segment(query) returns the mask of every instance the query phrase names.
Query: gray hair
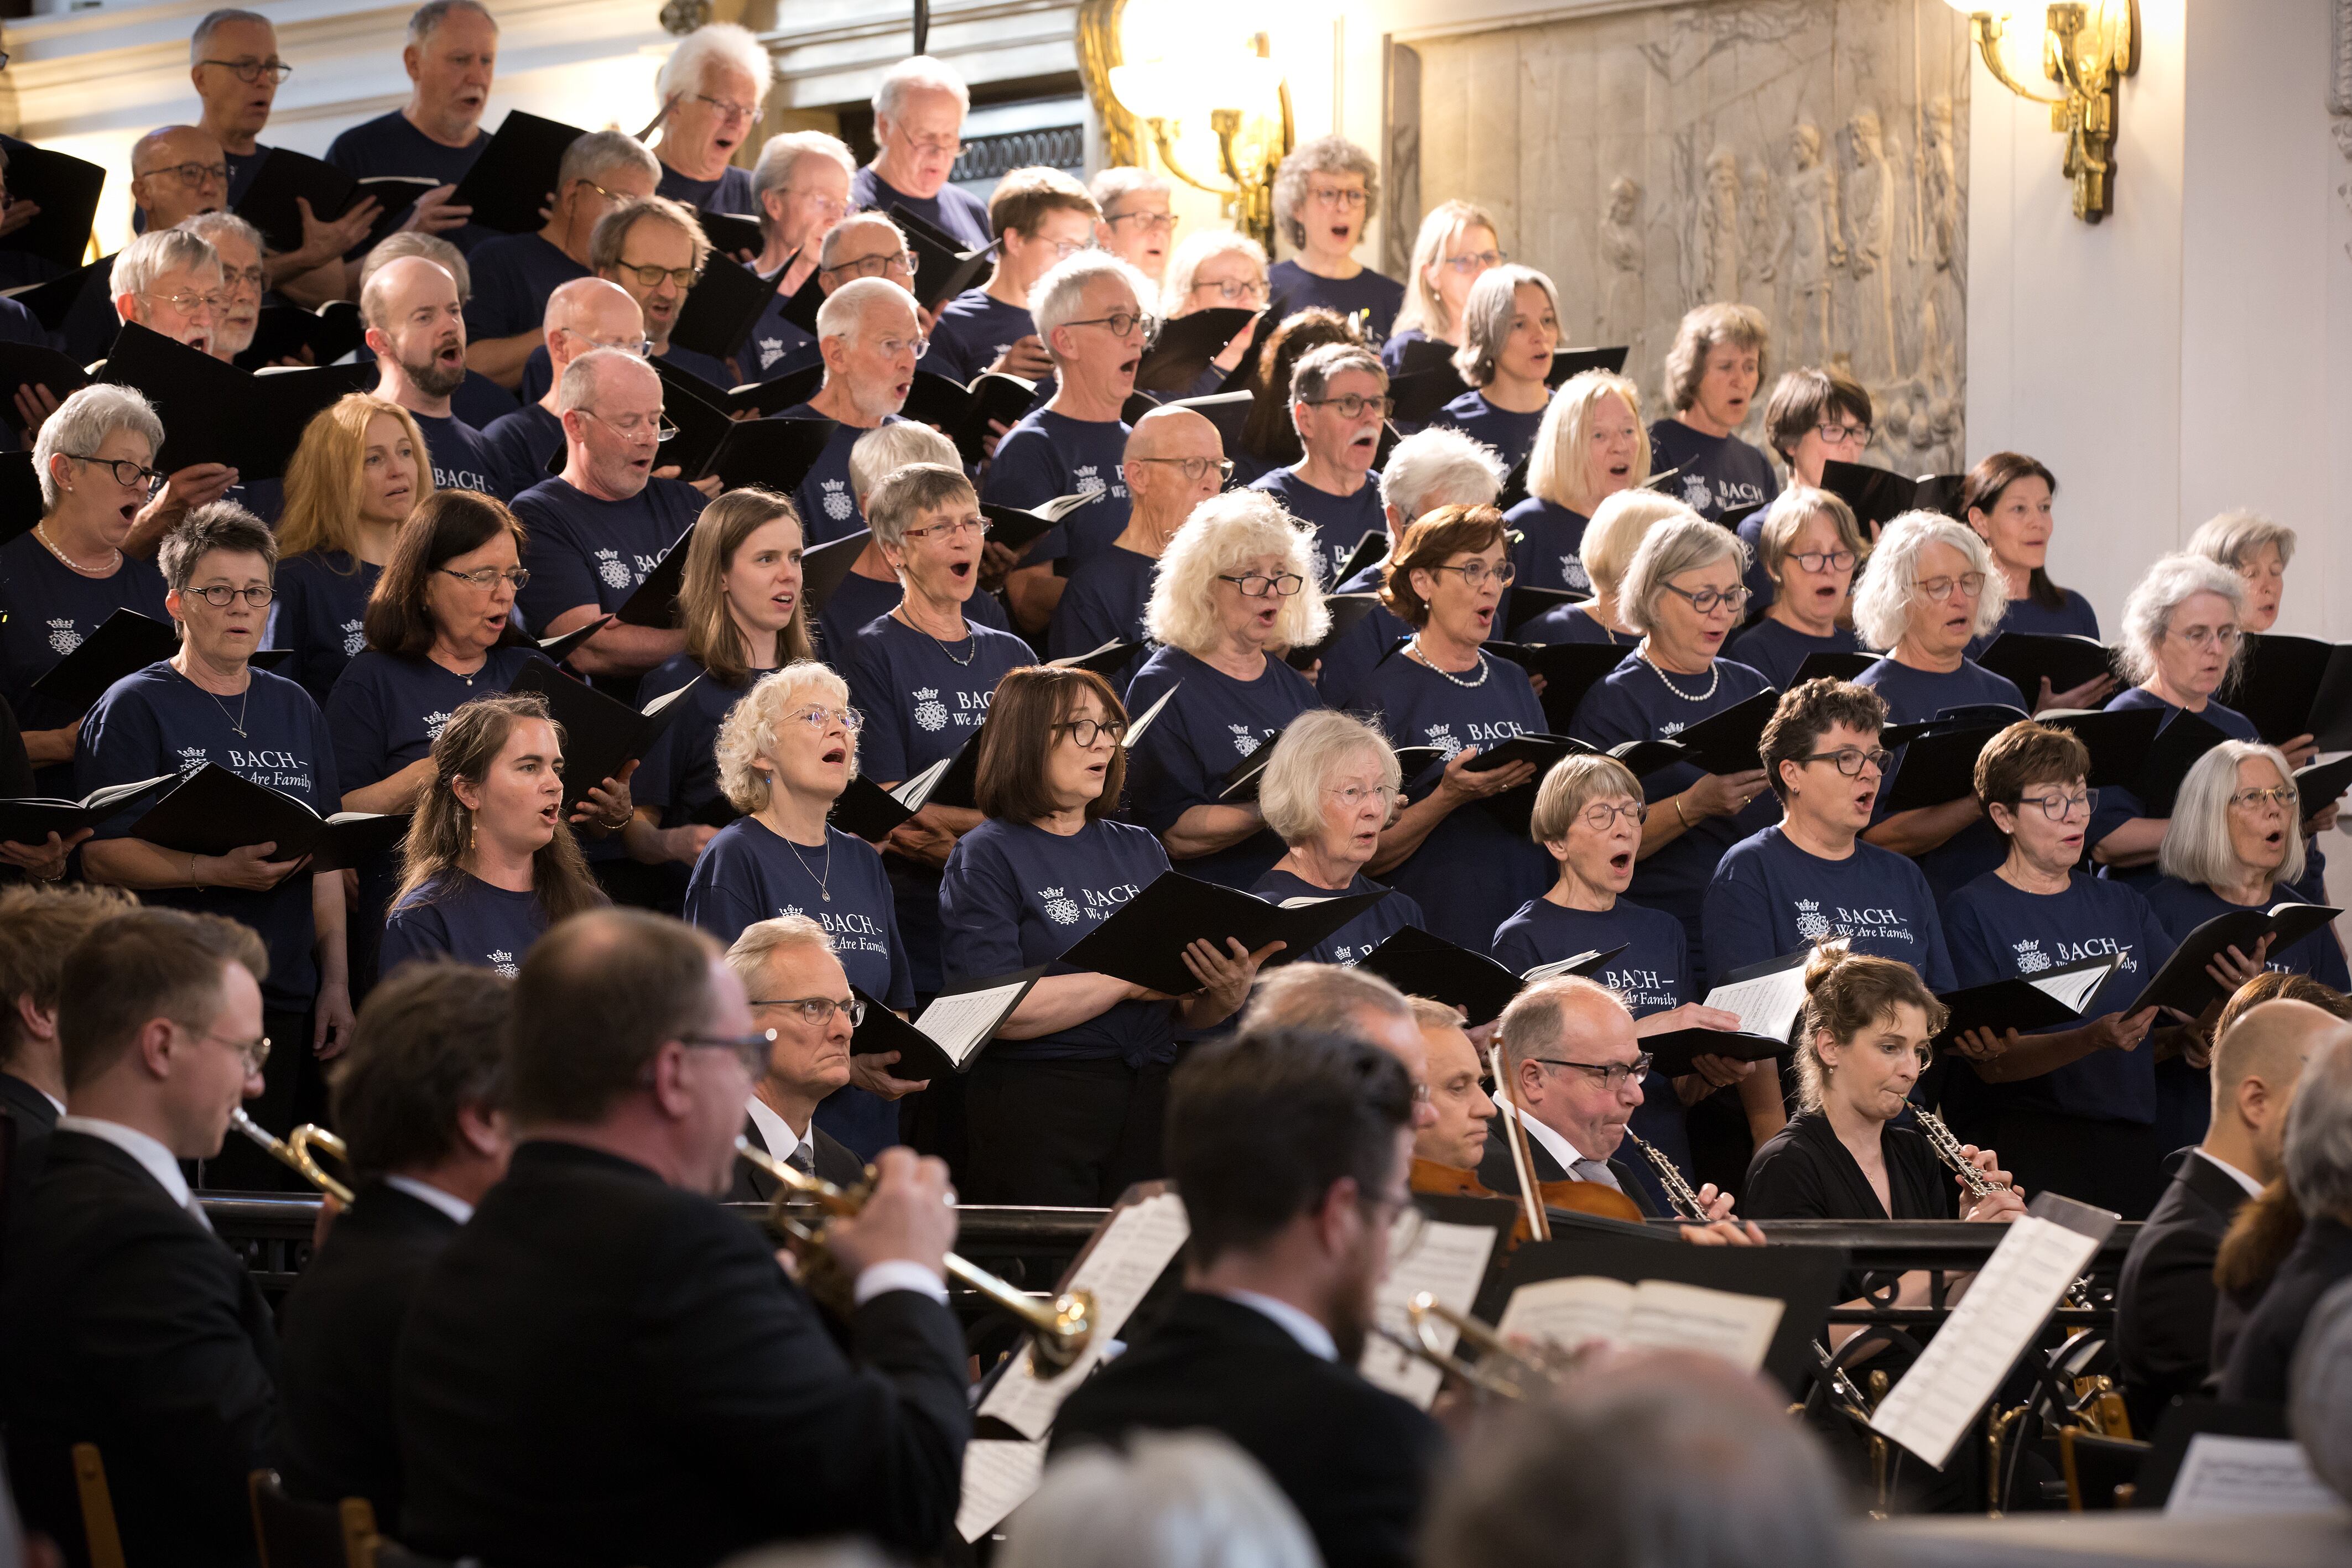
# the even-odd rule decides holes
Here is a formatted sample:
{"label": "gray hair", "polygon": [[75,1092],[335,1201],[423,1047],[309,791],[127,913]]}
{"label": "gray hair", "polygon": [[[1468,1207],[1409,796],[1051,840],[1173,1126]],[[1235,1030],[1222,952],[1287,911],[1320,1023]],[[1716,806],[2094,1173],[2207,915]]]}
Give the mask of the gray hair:
{"label": "gray hair", "polygon": [[1121,1451],[1099,1446],[1078,1448],[1052,1460],[1038,1489],[1013,1516],[996,1561],[1002,1568],[1321,1568],[1317,1548],[1295,1508],[1255,1460],[1230,1439],[1211,1430],[1136,1434]]}
{"label": "gray hair", "polygon": [[442,267],[454,279],[461,305],[470,298],[470,268],[463,253],[451,242],[437,235],[405,229],[388,235],[371,248],[362,261],[359,282],[363,298],[368,284],[383,267],[395,259],[413,256],[429,260]]}
{"label": "gray hair", "polygon": [[768,961],[777,953],[789,949],[814,948],[829,955],[835,952],[833,939],[822,925],[803,915],[793,914],[761,920],[744,927],[723,956],[728,967],[750,990],[761,977]]}
{"label": "gray hair", "polygon": [[895,549],[902,548],[907,528],[928,512],[954,502],[966,501],[977,507],[977,494],[959,459],[943,464],[912,463],[887,473],[866,498],[866,519],[876,539]]}
{"label": "gray hair", "polygon": [[902,251],[907,249],[906,235],[884,213],[862,212],[845,216],[828,228],[819,244],[819,264],[821,268],[830,268],[835,265],[838,247],[847,234],[861,226],[870,225],[887,229],[898,242]]}
{"label": "gray hair", "polygon": [[1361,968],[1301,961],[1262,972],[1245,1011],[1235,1027],[1239,1032],[1250,1033],[1293,1028],[1328,1030],[1348,1014],[1360,1010],[1409,1020],[1413,1016],[1410,1002],[1401,990],[1376,974]]}
{"label": "gray hair", "polygon": [[429,0],[410,16],[406,30],[407,41],[410,46],[421,46],[426,43],[435,30],[453,14],[461,11],[476,14],[489,23],[495,32],[498,28],[496,17],[480,0]]}
{"label": "gray hair", "polygon": [[1748,562],[1749,549],[1734,532],[1694,516],[1664,520],[1645,533],[1629,565],[1618,599],[1619,616],[1628,627],[1646,634],[1654,629],[1652,610],[1672,578],[1731,558],[1743,573]]}
{"label": "gray hair", "polygon": [[163,537],[156,563],[168,589],[185,591],[204,557],[217,551],[258,554],[265,559],[267,572],[273,577],[278,559],[277,540],[270,528],[247,508],[233,502],[216,501],[192,511]]}
{"label": "gray hair", "polygon": [[1864,534],[1848,502],[1834,493],[1801,485],[1792,485],[1773,500],[1760,525],[1757,550],[1767,575],[1775,579],[1800,531],[1814,515],[1825,515],[1831,519],[1842,547],[1855,556],[1857,574],[1862,561],[1871,554],[1871,545]]}
{"label": "gray hair", "polygon": [[200,19],[191,36],[190,61],[192,68],[203,62],[215,34],[222,26],[241,23],[250,23],[271,28],[274,35],[274,25],[269,18],[253,11],[231,8],[221,8],[209,12]]}
{"label": "gray hair", "polygon": [[1356,342],[1330,342],[1310,349],[1296,361],[1286,396],[1290,404],[1317,402],[1325,397],[1337,375],[1346,371],[1359,371],[1377,377],[1385,387],[1389,376],[1375,352]]}
{"label": "gray hair", "polygon": [[754,79],[758,100],[753,106],[756,110],[763,102],[773,78],[773,60],[753,34],[740,25],[729,22],[709,22],[688,33],[672,51],[656,73],[656,94],[666,101],[674,94],[693,92],[702,85],[711,65],[731,65]]}
{"label": "gray hair", "polygon": [[1280,733],[1260,780],[1259,801],[1265,824],[1286,843],[1295,844],[1312,837],[1322,827],[1322,800],[1328,781],[1341,766],[1362,758],[1374,758],[1383,783],[1392,791],[1402,785],[1401,767],[1383,732],[1356,716],[1318,707],[1301,713]]}
{"label": "gray hair", "polygon": [[914,298],[900,284],[885,277],[860,277],[845,283],[824,298],[816,314],[816,334],[819,340],[849,338],[861,331],[872,308],[895,296],[913,318],[918,307]]}
{"label": "gray hair", "polygon": [[1942,515],[1926,510],[1904,513],[1885,527],[1873,551],[1871,570],[1860,574],[1853,593],[1854,625],[1864,643],[1874,651],[1892,651],[1908,631],[1914,586],[1926,549],[1934,544],[1947,545],[1965,557],[1965,571],[1983,574],[1984,580],[1971,630],[1972,636],[1984,636],[1997,627],[2010,601],[2005,580],[1994,565],[1988,542],[1973,530]]}
{"label": "gray hair", "polygon": [[1497,453],[1456,428],[1432,425],[1399,440],[1377,477],[1383,504],[1394,509],[1400,519],[1408,523],[1444,505],[1491,506],[1499,496],[1507,472]]}
{"label": "gray hair", "polygon": [[1178,313],[1193,289],[1199,268],[1214,256],[1229,254],[1244,256],[1255,268],[1262,284],[1267,279],[1268,265],[1264,248],[1252,237],[1229,230],[1206,230],[1190,235],[1175,246],[1165,269],[1161,298],[1162,312],[1171,317]]}
{"label": "gray hair", "polygon": [[1302,591],[1282,601],[1275,640],[1292,647],[1312,645],[1324,636],[1330,622],[1318,577],[1319,565],[1311,530],[1293,518],[1268,492],[1246,489],[1224,491],[1200,503],[1177,530],[1162,557],[1144,614],[1148,633],[1156,642],[1197,654],[1213,645],[1219,634],[1212,588],[1217,575],[1236,571],[1244,561],[1261,555],[1278,555],[1284,570],[1304,578]]}
{"label": "gray hair", "polygon": [[2347,1500],[2352,1500],[2352,1279],[2334,1285],[2312,1311],[2295,1351],[2288,1377],[2290,1427],[2315,1473]]}
{"label": "gray hair", "polygon": [[[2217,745],[2192,764],[2177,792],[2168,831],[2160,845],[2158,864],[2162,873],[2190,884],[2210,886],[2234,882],[2239,870],[2229,831],[2230,799],[2237,790],[2237,770],[2242,762],[2263,759],[2275,768],[2281,783],[2293,784],[2293,770],[2284,754],[2273,746],[2231,739]],[[2306,856],[2299,807],[2286,810],[2286,857],[2273,879],[2292,885],[2305,874]]]}
{"label": "gray hair", "polygon": [[34,451],[34,465],[41,487],[45,511],[55,509],[61,497],[61,487],[53,471],[53,458],[60,455],[93,453],[110,434],[124,429],[147,440],[151,466],[165,438],[162,422],[145,395],[129,387],[97,382],[71,393],[40,426]]}
{"label": "gray hair", "polygon": [[557,385],[558,413],[593,408],[600,386],[600,371],[607,365],[631,365],[659,380],[646,360],[624,349],[593,348],[575,357],[566,367]]}
{"label": "gray hair", "polygon": [[901,420],[866,432],[854,442],[848,462],[853,496],[862,504],[889,474],[916,463],[959,466],[962,459],[951,441],[931,426],[910,420]]}
{"label": "gray hair", "polygon": [[2253,510],[2239,508],[2224,511],[2200,525],[2184,547],[2186,553],[2201,556],[2236,570],[2242,570],[2255,554],[2267,546],[2278,549],[2282,566],[2291,562],[2297,542],[2296,531]]}
{"label": "gray hair", "polygon": [[[2126,599],[2117,651],[2126,676],[2136,685],[2146,683],[2157,673],[2157,651],[2178,608],[2190,597],[2209,592],[2227,600],[2237,621],[2244,619],[2245,586],[2235,571],[2202,556],[2174,552],[2157,559]],[[2242,639],[2224,674],[2225,685],[2242,662],[2246,645]]]}
{"label": "gray hair", "polygon": [[110,293],[115,299],[126,295],[143,295],[162,274],[176,269],[219,268],[218,256],[207,240],[182,227],[147,232],[133,238],[117,254],[109,277]]}
{"label": "gray hair", "polygon": [[853,178],[856,171],[855,158],[840,139],[821,131],[804,131],[780,133],[768,139],[762,147],[751,177],[755,214],[764,232],[772,224],[763,200],[768,193],[784,192],[803,160],[811,157],[830,158]]}
{"label": "gray hair", "polygon": [[961,77],[943,62],[928,55],[917,55],[899,61],[886,72],[871,94],[870,106],[877,119],[895,117],[909,90],[931,89],[948,91],[956,98],[961,112],[969,113],[971,103],[969,89]]}
{"label": "gray hair", "polygon": [[1155,191],[1172,193],[1173,186],[1166,177],[1154,172],[1129,165],[1112,165],[1099,171],[1089,184],[1088,191],[1098,210],[1108,218],[1111,204],[1127,196],[1139,193]]}
{"label": "gray hair", "polygon": [[260,231],[247,220],[230,212],[215,211],[194,214],[183,220],[176,227],[204,240],[217,249],[218,240],[224,235],[233,235],[248,246],[258,259],[268,253]]}
{"label": "gray hair", "polygon": [[615,129],[583,133],[566,148],[559,165],[557,189],[560,193],[576,181],[590,180],[614,169],[632,168],[658,181],[662,168],[654,153],[634,137]]}
{"label": "gray hair", "polygon": [[1133,265],[1106,250],[1089,249],[1076,252],[1046,271],[1033,287],[1027,301],[1037,334],[1051,352],[1053,331],[1080,317],[1087,287],[1103,277],[1114,277],[1125,283],[1133,294],[1139,311],[1148,311],[1156,292],[1147,277]]}
{"label": "gray hair", "polygon": [[2305,1216],[2326,1216],[2352,1224],[2352,1051],[2336,1032],[2321,1040],[2305,1063],[2289,1109],[2284,1139],[2284,1165],[2288,1186]]}
{"label": "gray hair", "polygon": [[1530,267],[1509,263],[1491,269],[1477,278],[1465,302],[1459,346],[1450,362],[1466,383],[1475,388],[1483,387],[1494,379],[1498,354],[1509,335],[1516,308],[1516,294],[1520,286],[1538,287],[1558,322],[1560,308],[1556,287],[1545,274]]}
{"label": "gray hair", "polygon": [[1514,1071],[1524,1061],[1554,1048],[1567,1035],[1570,1010],[1579,998],[1597,999],[1631,1014],[1620,994],[1599,982],[1581,976],[1557,975],[1525,987],[1513,998],[1500,1016],[1496,1039],[1505,1047],[1507,1067]]}
{"label": "gray hair", "polygon": [[1362,148],[1337,133],[1308,140],[1284,158],[1277,170],[1272,196],[1276,230],[1296,248],[1305,247],[1305,225],[1297,214],[1307,198],[1309,176],[1316,173],[1361,175],[1367,197],[1363,216],[1367,235],[1379,209],[1379,170],[1376,161]]}

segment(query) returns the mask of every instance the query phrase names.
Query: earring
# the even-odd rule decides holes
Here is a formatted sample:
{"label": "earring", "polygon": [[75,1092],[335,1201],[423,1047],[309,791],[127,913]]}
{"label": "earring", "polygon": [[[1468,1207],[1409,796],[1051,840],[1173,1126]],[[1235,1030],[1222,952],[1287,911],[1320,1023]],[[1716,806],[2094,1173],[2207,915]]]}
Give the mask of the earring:
{"label": "earring", "polygon": [[466,850],[469,854],[475,852],[478,841],[478,820],[470,810],[465,808],[461,805],[460,809],[467,811],[468,821],[468,842]]}

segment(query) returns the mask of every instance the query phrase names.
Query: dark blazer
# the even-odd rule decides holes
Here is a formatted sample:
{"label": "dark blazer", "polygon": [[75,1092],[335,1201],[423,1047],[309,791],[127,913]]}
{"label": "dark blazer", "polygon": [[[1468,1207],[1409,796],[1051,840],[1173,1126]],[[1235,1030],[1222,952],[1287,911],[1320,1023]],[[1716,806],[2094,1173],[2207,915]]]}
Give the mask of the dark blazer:
{"label": "dark blazer", "polygon": [[1284,1327],[1247,1305],[1194,1291],[1180,1296],[1159,1328],[1083,1385],[1060,1407],[1051,1438],[1055,1452],[1087,1440],[1118,1444],[1132,1430],[1214,1429],[1252,1455],[1297,1507],[1315,1538],[1327,1568],[1402,1568],[1411,1563],[1426,1491],[1445,1444],[1437,1425],[1412,1405],[1366,1382],[1352,1367],[1324,1361],[1300,1346]]}
{"label": "dark blazer", "polygon": [[428,1267],[460,1228],[455,1219],[429,1204],[373,1178],[357,1187],[353,1207],[335,1218],[325,1241],[286,1298],[282,1317],[280,1424],[272,1458],[290,1493],[325,1502],[354,1495],[368,1498],[385,1530],[399,1518],[400,1469],[392,1404],[394,1355],[404,1317]]}
{"label": "dark blazer", "polygon": [[0,1115],[14,1126],[13,1146],[5,1169],[0,1169],[0,1270],[5,1270],[7,1253],[5,1237],[20,1224],[29,1206],[32,1188],[45,1165],[47,1145],[58,1113],[47,1096],[26,1080],[0,1071]]}
{"label": "dark blazer", "polygon": [[268,1308],[242,1260],[124,1151],[88,1134],[55,1132],[0,1294],[0,1420],[7,1424],[28,1526],[79,1540],[67,1451],[76,1442],[95,1442],[103,1459],[127,1561],[239,1565],[256,1561],[247,1492],[247,1473],[264,1464],[272,1430],[278,1351]]}
{"label": "dark blazer", "polygon": [[[844,1188],[856,1186],[864,1180],[865,1163],[830,1134],[812,1124],[815,1173],[820,1177]],[[733,1182],[725,1200],[730,1203],[771,1202],[779,1184],[745,1160],[735,1162]],[[747,1116],[744,1134],[763,1148],[765,1144]]]}
{"label": "dark blazer", "polygon": [[480,1556],[505,1568],[693,1568],[770,1540],[866,1532],[913,1554],[935,1551],[949,1536],[958,1504],[962,1451],[971,1429],[961,1333],[950,1311],[918,1291],[888,1291],[854,1312],[851,1356],[835,1348],[810,1299],[786,1277],[758,1228],[704,1197],[670,1186],[642,1165],[575,1145],[537,1140],[517,1149],[509,1172],[429,1269],[408,1314],[394,1368],[404,1492],[399,1534],[404,1543],[437,1557]]}
{"label": "dark blazer", "polygon": [[2288,1373],[2306,1320],[2318,1301],[2335,1283],[2352,1277],[2352,1228],[2329,1216],[2312,1216],[2248,1320],[2232,1350],[2220,1386],[2222,1400],[2284,1406],[2288,1397]]}
{"label": "dark blazer", "polygon": [[[1480,1183],[1496,1193],[1516,1196],[1520,1190],[1508,1143],[1509,1130],[1499,1115],[1487,1138],[1477,1174]],[[1633,1201],[1645,1218],[1666,1218],[1659,1214],[1647,1197],[1643,1186],[1629,1165],[1613,1157],[1605,1162],[1626,1197]],[[1530,1136],[1528,1145],[1538,1184],[1570,1178],[1570,1173],[1548,1152],[1541,1141]]]}
{"label": "dark blazer", "polygon": [[2227,1172],[2192,1150],[2181,1165],[2133,1242],[2122,1269],[2116,1296],[2115,1338],[2126,1392],[2135,1406],[2135,1423],[2148,1422],[2176,1396],[2193,1394],[2208,1372],[2217,1295],[2213,1274],[2219,1247],[2231,1219],[2249,1195]]}

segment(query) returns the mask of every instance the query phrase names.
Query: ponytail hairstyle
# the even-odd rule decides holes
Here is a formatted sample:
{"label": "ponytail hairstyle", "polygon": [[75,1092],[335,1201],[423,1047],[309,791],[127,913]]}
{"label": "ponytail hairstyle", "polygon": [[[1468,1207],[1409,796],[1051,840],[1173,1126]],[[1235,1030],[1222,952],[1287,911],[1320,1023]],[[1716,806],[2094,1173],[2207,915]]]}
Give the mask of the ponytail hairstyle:
{"label": "ponytail hairstyle", "polygon": [[1895,959],[1851,952],[1843,941],[1819,944],[1806,967],[1805,980],[1807,994],[1795,1060],[1800,1110],[1820,1110],[1830,1071],[1817,1052],[1818,1037],[1824,1032],[1835,1044],[1849,1044],[1874,1025],[1891,1019],[1897,1007],[1907,1003],[1922,1009],[1930,1038],[1944,1028],[1949,1012],[1910,966]]}
{"label": "ponytail hairstyle", "polygon": [[[455,886],[455,873],[464,870],[473,836],[473,813],[457,798],[454,786],[460,778],[479,788],[518,723],[534,719],[550,722],[560,747],[564,731],[551,717],[543,698],[534,694],[509,693],[477,698],[458,707],[444,725],[430,751],[436,772],[417,805],[401,852],[401,882],[392,904],[429,886],[428,897],[443,896]],[[551,839],[533,856],[533,889],[551,927],[572,915],[601,906],[607,902],[590,873],[571,827],[560,812]]]}

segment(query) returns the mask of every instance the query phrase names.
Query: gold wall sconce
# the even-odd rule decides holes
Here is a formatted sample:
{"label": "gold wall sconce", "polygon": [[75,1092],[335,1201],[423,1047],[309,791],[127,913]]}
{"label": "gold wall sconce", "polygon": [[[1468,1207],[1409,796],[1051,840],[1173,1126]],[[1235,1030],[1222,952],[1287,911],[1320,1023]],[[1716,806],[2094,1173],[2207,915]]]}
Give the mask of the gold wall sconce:
{"label": "gold wall sconce", "polygon": [[2112,211],[2117,81],[2136,69],[2139,42],[2136,0],[2101,0],[2048,5],[2041,27],[2039,71],[2045,83],[2063,89],[2063,96],[2052,96],[2023,82],[2021,53],[2037,41],[2027,28],[2011,29],[2014,19],[2031,7],[2006,4],[1988,5],[1981,0],[1947,0],[1953,9],[1969,16],[1980,56],[1993,77],[2018,96],[2050,106],[2051,130],[2066,137],[2062,171],[2072,181],[2074,215],[2094,225]]}

